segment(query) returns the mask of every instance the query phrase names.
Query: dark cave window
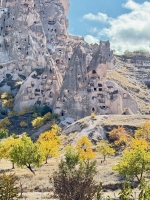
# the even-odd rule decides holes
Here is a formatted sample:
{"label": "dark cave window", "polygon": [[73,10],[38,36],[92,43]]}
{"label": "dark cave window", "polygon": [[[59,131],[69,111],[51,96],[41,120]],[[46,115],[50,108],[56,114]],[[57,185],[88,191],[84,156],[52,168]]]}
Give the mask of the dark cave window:
{"label": "dark cave window", "polygon": [[92,74],[96,74],[96,71],[94,70],[93,69]]}
{"label": "dark cave window", "polygon": [[93,113],[95,110],[95,108],[92,108]]}
{"label": "dark cave window", "polygon": [[98,87],[102,87],[102,84],[98,84]]}

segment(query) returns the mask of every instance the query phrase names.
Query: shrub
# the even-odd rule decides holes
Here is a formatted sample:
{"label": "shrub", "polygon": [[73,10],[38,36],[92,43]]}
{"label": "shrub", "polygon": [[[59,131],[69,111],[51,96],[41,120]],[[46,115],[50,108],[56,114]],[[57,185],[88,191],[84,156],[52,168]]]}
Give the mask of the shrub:
{"label": "shrub", "polygon": [[44,123],[44,121],[42,117],[38,117],[36,118],[31,122],[33,127],[37,128],[42,126]]}
{"label": "shrub", "polygon": [[0,176],[0,199],[3,200],[9,200],[18,199],[18,186],[17,188],[16,183],[17,179],[14,174],[12,174],[6,175],[5,173],[1,175]]}
{"label": "shrub", "polygon": [[0,139],[7,138],[8,136],[8,130],[6,129],[0,129]]}
{"label": "shrub", "polygon": [[94,175],[96,174],[96,163],[95,161],[89,162],[91,161],[84,162],[80,161],[79,156],[80,155],[70,148],[66,153],[65,156],[65,160],[60,162],[58,172],[54,172],[53,177],[55,194],[62,200],[71,200],[75,199],[82,200],[92,200],[95,194],[97,189],[96,186],[94,179]]}
{"label": "shrub", "polygon": [[39,117],[38,116],[37,112],[36,114],[35,112],[32,116],[35,118]]}
{"label": "shrub", "polygon": [[13,112],[8,112],[8,116],[10,117],[13,116]]}
{"label": "shrub", "polygon": [[4,99],[2,103],[3,108],[4,107],[8,107],[6,108],[12,109],[14,106],[14,99]]}
{"label": "shrub", "polygon": [[0,122],[0,128],[5,128],[11,124],[8,118],[6,118],[1,121]]}
{"label": "shrub", "polygon": [[28,106],[24,106],[23,108],[24,112],[26,112],[30,109],[29,108]]}
{"label": "shrub", "polygon": [[49,112],[43,116],[43,118],[44,122],[50,120],[51,118],[51,113]]}
{"label": "shrub", "polygon": [[48,106],[47,105],[43,106],[40,110],[40,114],[43,116],[47,113],[52,113],[52,109]]}
{"label": "shrub", "polygon": [[21,127],[25,127],[28,126],[28,123],[24,122],[26,121],[21,121],[20,124]]}
{"label": "shrub", "polygon": [[18,112],[19,117],[20,116],[25,114],[25,112],[26,111],[22,110]]}
{"label": "shrub", "polygon": [[91,118],[95,118],[96,117],[95,113],[91,113]]}
{"label": "shrub", "polygon": [[6,100],[11,99],[12,99],[12,97],[10,93],[9,92],[5,92],[1,94],[1,99],[8,99]]}

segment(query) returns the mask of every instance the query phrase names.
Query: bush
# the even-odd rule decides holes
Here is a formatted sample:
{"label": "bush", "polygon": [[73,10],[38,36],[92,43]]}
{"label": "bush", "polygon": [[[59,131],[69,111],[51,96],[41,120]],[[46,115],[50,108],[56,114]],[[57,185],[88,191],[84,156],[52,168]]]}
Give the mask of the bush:
{"label": "bush", "polygon": [[14,174],[11,174],[7,175],[4,173],[5,174],[0,175],[0,199],[3,200],[9,200],[18,199],[18,186],[17,188],[16,183],[17,179]]}
{"label": "bush", "polygon": [[42,117],[38,117],[36,118],[31,122],[33,127],[37,128],[42,126],[44,123],[44,121]]}
{"label": "bush", "polygon": [[6,108],[11,109],[14,107],[14,99],[4,99],[2,103],[3,108],[4,107],[8,107]]}
{"label": "bush", "polygon": [[52,113],[52,109],[48,106],[47,105],[43,106],[40,110],[41,117],[42,116],[43,116],[47,113]]}
{"label": "bush", "polygon": [[91,113],[91,118],[95,118],[96,117],[95,113]]}
{"label": "bush", "polygon": [[19,117],[20,116],[25,114],[25,112],[26,111],[22,110],[18,112]]}
{"label": "bush", "polygon": [[23,109],[24,112],[26,112],[30,109],[29,108],[28,106],[24,106]]}
{"label": "bush", "polygon": [[0,139],[7,138],[8,136],[8,130],[6,129],[0,129]]}
{"label": "bush", "polygon": [[5,128],[11,124],[8,118],[6,118],[1,121],[0,122],[0,128]]}
{"label": "bush", "polygon": [[49,112],[43,116],[43,118],[44,122],[50,120],[51,118],[51,113]]}
{"label": "bush", "polygon": [[24,122],[26,121],[21,121],[20,124],[21,127],[25,127],[28,126],[28,123]]}
{"label": "bush", "polygon": [[5,92],[1,94],[1,99],[8,99],[6,100],[11,99],[12,99],[12,97],[10,93],[9,92]]}
{"label": "bush", "polygon": [[56,195],[62,200],[71,200],[75,199],[82,200],[92,200],[95,194],[97,189],[93,178],[96,173],[96,162],[89,162],[91,161],[84,162],[80,161],[79,156],[78,152],[77,154],[73,149],[68,149],[68,150],[65,155],[65,159],[63,162],[63,159],[59,165],[59,169],[58,172],[54,172],[53,176],[55,195]]}

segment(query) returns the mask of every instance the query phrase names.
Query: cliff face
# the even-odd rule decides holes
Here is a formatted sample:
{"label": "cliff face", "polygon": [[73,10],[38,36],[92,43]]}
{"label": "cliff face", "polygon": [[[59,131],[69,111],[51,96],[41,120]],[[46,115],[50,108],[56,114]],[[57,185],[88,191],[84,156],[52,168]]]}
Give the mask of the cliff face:
{"label": "cliff face", "polygon": [[[71,36],[68,33],[68,22],[67,15],[70,3],[66,0],[17,0],[3,0],[0,10],[0,66],[1,70],[0,75],[0,89],[3,91],[9,90],[16,96],[14,110],[21,110],[25,105],[30,106],[44,104],[49,105],[55,112],[64,116],[69,116],[77,119],[88,115],[92,112],[99,114],[122,114],[123,110],[129,108],[130,113],[136,113],[138,110],[137,104],[128,92],[124,90],[116,84],[110,81],[106,83],[106,76],[108,68],[113,68],[115,61],[108,41],[104,42],[101,41],[99,45],[89,45],[85,42],[83,37]],[[20,89],[14,85],[18,82],[22,82]],[[132,106],[129,104],[132,100]]]}

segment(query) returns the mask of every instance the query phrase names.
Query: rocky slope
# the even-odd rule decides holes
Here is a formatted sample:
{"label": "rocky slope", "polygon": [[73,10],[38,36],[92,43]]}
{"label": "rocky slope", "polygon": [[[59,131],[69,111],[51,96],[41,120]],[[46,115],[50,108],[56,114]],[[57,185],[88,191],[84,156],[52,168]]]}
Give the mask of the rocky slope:
{"label": "rocky slope", "polygon": [[66,136],[65,139],[65,143],[67,144],[69,143],[76,144],[77,140],[81,137],[83,136],[87,136],[93,143],[102,139],[107,139],[107,133],[113,129],[119,126],[123,126],[127,131],[129,133],[132,135],[133,135],[135,130],[141,126],[145,121],[150,119],[150,115],[110,115],[106,116],[102,115],[99,115],[94,118],[91,118],[91,116],[81,119],[71,124],[68,123],[68,126],[64,126],[64,125],[63,121],[60,125],[64,128],[63,132]]}
{"label": "rocky slope", "polygon": [[[143,76],[144,70],[148,77],[149,73],[149,69],[148,64],[146,68],[143,67],[145,66],[138,66],[134,63],[131,63],[126,60],[123,59],[124,56],[115,56],[116,62],[116,64],[114,70],[108,71],[107,76],[108,79],[113,80],[116,82],[126,90],[131,92],[129,93],[133,96],[137,103],[139,108],[140,113],[145,114],[149,114],[150,110],[150,100],[149,87],[147,87],[146,83],[147,77],[146,80]],[[139,57],[138,57],[139,59],[141,58]],[[144,59],[143,57],[142,60]]]}

